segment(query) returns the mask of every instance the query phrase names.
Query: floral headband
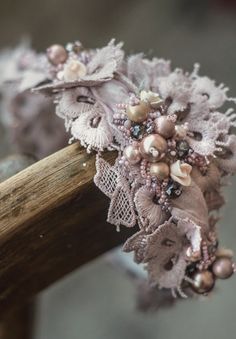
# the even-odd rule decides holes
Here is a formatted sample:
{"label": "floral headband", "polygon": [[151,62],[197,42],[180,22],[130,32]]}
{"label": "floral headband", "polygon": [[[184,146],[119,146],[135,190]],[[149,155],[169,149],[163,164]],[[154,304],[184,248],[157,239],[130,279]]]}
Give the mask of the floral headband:
{"label": "floral headband", "polygon": [[[145,264],[151,285],[171,289],[174,296],[179,295],[185,298],[187,287],[198,294],[206,294],[214,288],[216,278],[225,279],[233,275],[234,269],[231,251],[218,247],[218,240],[216,228],[219,208],[225,203],[221,193],[221,188],[228,176],[236,171],[236,136],[230,133],[235,125],[236,115],[231,108],[222,113],[218,110],[228,101],[235,102],[235,99],[227,96],[228,89],[222,84],[218,86],[211,79],[199,75],[199,64],[195,65],[192,73],[187,73],[180,69],[171,69],[170,62],[162,59],[154,58],[150,60],[139,54],[126,57],[121,44],[116,44],[113,39],[108,45],[100,49],[84,49],[80,42],[71,43],[64,47],[60,45],[51,45],[46,54],[37,56],[37,62],[29,63],[18,85],[24,88],[34,87],[33,92],[40,92],[53,97],[56,104],[56,114],[64,120],[66,128],[72,135],[71,140],[79,140],[88,152],[97,151],[95,183],[102,192],[111,199],[107,220],[119,230],[121,225],[128,227],[139,226],[139,231],[126,241],[123,248],[125,252],[134,252],[134,262]],[[111,165],[101,156],[104,150],[118,150],[116,162]]]}

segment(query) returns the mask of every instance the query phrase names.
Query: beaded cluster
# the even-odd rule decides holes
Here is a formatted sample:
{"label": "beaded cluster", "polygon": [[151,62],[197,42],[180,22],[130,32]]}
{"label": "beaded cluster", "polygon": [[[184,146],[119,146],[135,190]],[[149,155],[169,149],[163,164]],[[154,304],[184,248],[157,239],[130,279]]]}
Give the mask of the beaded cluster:
{"label": "beaded cluster", "polygon": [[[17,82],[23,93],[33,87],[33,92],[46,94],[54,99],[56,106],[56,114],[64,120],[66,129],[71,135],[71,141],[77,140],[90,152],[97,151],[95,183],[98,187],[110,200],[107,221],[119,229],[121,225],[128,227],[138,227],[133,236],[126,241],[123,248],[125,252],[134,252],[134,262],[143,264],[148,272],[150,285],[171,289],[174,296],[178,295],[185,297],[189,290],[202,294],[208,293],[213,289],[216,279],[225,279],[231,276],[235,270],[231,251],[219,247],[217,231],[218,218],[217,211],[225,203],[221,192],[222,179],[236,172],[236,137],[232,132],[232,127],[236,126],[236,115],[231,107],[224,113],[220,112],[225,102],[236,102],[235,98],[227,97],[228,88],[221,84],[217,86],[213,80],[199,74],[199,64],[195,65],[191,74],[178,68],[172,70],[169,60],[154,58],[150,61],[142,54],[133,55],[126,57],[121,44],[116,44],[113,39],[107,46],[97,49],[85,49],[80,42],[71,43],[64,46],[52,45],[43,56],[33,53],[32,62],[23,67],[17,76]],[[104,150],[119,151],[114,164],[107,163],[101,155]]]}

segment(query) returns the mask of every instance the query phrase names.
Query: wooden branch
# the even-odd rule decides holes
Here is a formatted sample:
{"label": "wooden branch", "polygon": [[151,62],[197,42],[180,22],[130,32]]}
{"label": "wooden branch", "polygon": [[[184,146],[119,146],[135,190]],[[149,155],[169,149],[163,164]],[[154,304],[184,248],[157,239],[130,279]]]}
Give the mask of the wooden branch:
{"label": "wooden branch", "polygon": [[14,309],[6,314],[3,318],[0,324],[0,339],[32,339],[33,334],[34,318],[35,309],[33,303],[25,303],[21,307]]}
{"label": "wooden branch", "polygon": [[[95,155],[89,155],[76,144],[74,144],[36,163],[0,184],[0,315],[8,309],[28,299],[55,281],[71,271],[124,241],[127,237],[133,233],[133,229],[122,228],[118,234],[113,226],[105,223],[108,206],[108,200],[96,187],[93,182]],[[111,152],[107,154],[108,161],[114,159],[115,155]]]}

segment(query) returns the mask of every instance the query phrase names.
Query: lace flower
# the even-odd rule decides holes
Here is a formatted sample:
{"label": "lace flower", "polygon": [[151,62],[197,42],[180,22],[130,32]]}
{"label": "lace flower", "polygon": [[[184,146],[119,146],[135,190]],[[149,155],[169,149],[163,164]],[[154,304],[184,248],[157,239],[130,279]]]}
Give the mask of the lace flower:
{"label": "lace flower", "polygon": [[170,73],[170,75],[166,77],[161,77],[157,80],[158,92],[160,93],[161,97],[169,102],[168,114],[179,114],[185,110],[186,110],[190,101],[191,93],[191,80],[184,74],[182,70],[176,69],[174,72]]}
{"label": "lace flower", "polygon": [[92,108],[95,102],[95,100],[92,96],[91,92],[87,88],[83,87],[80,87],[64,91],[60,94],[58,100],[57,98],[56,114],[61,117],[63,118],[72,119],[76,118],[80,115],[85,112],[89,112]]}
{"label": "lace flower", "polygon": [[156,82],[158,78],[168,76],[170,73],[170,61],[162,59],[154,58],[150,60],[143,58],[143,53],[130,56],[127,61],[127,77],[136,85],[138,89],[143,89],[147,90],[152,89],[156,90],[157,85]]}
{"label": "lace flower", "polygon": [[147,269],[149,273],[149,277],[151,285],[159,285],[160,288],[164,287],[174,289],[179,288],[184,277],[187,264],[183,253],[185,253],[187,244],[185,238],[177,225],[170,220],[162,225],[152,234],[147,237],[147,244],[144,261],[147,263]]}
{"label": "lace flower", "polygon": [[[87,63],[83,64],[79,59],[75,62],[75,60],[69,61],[65,64],[65,68],[61,70],[59,76],[62,80],[55,79],[52,84],[43,85],[38,87],[33,90],[35,91],[42,91],[51,94],[60,90],[72,88],[80,86],[95,86],[103,83],[112,79],[114,75],[120,68],[123,60],[124,54],[123,50],[121,48],[123,44],[121,43],[115,46],[115,41],[112,39],[108,45],[89,54]],[[66,79],[64,76],[66,73]],[[65,70],[67,72],[64,74]]]}
{"label": "lace flower", "polygon": [[111,131],[104,114],[98,106],[96,105],[91,111],[81,115],[76,120],[72,122],[71,129],[71,133],[74,138],[80,140],[81,144],[89,150],[94,149],[102,151],[110,145],[113,139]]}

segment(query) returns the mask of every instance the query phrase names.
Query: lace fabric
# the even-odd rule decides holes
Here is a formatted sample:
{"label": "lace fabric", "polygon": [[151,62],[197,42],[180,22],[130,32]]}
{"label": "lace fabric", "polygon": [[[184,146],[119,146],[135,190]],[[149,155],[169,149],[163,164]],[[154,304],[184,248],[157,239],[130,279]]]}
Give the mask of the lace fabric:
{"label": "lace fabric", "polygon": [[[140,230],[127,240],[124,246],[124,252],[134,252],[134,261],[146,265],[151,284],[163,288],[170,288],[175,296],[177,291],[181,296],[186,296],[182,290],[184,279],[191,285],[193,270],[194,274],[207,272],[212,275],[212,265],[217,259],[217,238],[216,225],[219,220],[210,213],[218,211],[224,202],[221,192],[222,178],[236,171],[236,136],[232,134],[232,129],[235,125],[236,115],[233,109],[229,109],[225,112],[222,106],[227,102],[235,103],[236,99],[229,97],[227,87],[199,74],[199,65],[195,64],[192,72],[188,73],[179,68],[172,70],[170,61],[156,58],[148,60],[142,53],[126,57],[121,44],[112,40],[107,46],[97,49],[84,49],[81,44],[70,44],[70,48],[56,45],[50,46],[64,57],[63,63],[49,53],[42,56],[33,52],[29,53],[31,62],[25,63],[21,72],[17,69],[13,77],[5,76],[13,82],[18,91],[37,85],[33,90],[51,96],[55,102],[57,115],[63,119],[68,132],[86,148],[88,152],[97,151],[95,183],[102,192],[111,199],[107,220],[118,228],[122,225],[128,227],[139,226]],[[112,166],[102,158],[101,152],[107,150],[119,150],[116,163]],[[22,51],[14,54],[15,62],[22,62]],[[40,84],[47,79],[47,84]]]}

